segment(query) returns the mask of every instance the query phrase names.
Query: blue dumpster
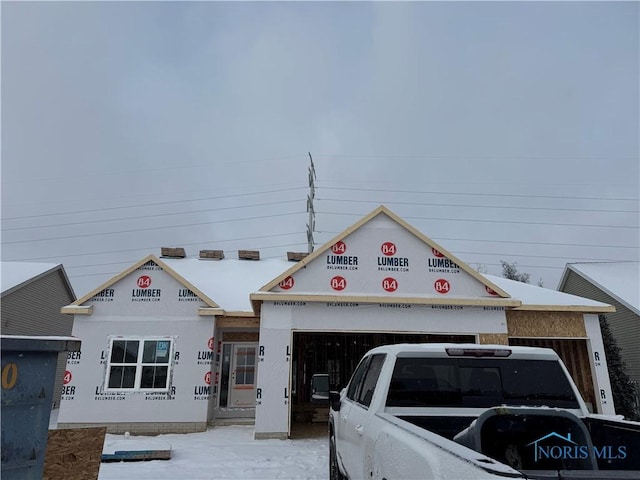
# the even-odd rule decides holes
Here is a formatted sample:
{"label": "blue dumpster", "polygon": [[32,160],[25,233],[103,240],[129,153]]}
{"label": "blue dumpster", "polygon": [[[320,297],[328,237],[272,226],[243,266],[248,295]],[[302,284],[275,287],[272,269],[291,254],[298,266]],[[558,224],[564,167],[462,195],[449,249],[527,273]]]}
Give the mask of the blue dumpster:
{"label": "blue dumpster", "polygon": [[2,385],[1,402],[1,476],[3,480],[24,479],[38,479],[42,478],[48,434],[48,428],[52,403],[58,353],[64,351],[79,351],[81,342],[77,339],[68,337],[26,336],[1,336],[0,340],[1,344],[1,381]]}

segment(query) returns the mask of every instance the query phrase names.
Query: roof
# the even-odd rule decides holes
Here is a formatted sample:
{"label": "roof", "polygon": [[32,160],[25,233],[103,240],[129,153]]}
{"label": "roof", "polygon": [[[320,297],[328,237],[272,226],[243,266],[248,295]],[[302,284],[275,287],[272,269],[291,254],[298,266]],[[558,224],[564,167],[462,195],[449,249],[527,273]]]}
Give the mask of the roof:
{"label": "roof", "polygon": [[640,316],[640,262],[586,262],[584,263],[571,263],[566,265],[565,270],[558,286],[558,291],[564,288],[570,272],[573,272],[586,280]]}
{"label": "roof", "polygon": [[[292,266],[292,262],[279,258],[269,258],[256,261],[232,259],[214,260],[202,260],[194,257],[186,258],[160,258],[150,255],[112,279],[76,301],[73,305],[81,305],[98,292],[114,283],[141,264],[153,258],[160,266],[170,269],[167,273],[171,274],[189,288],[194,287],[207,303],[227,311],[253,312],[249,294],[256,292],[264,285],[279,277]],[[516,309],[526,310],[601,312],[613,311],[613,307],[601,302],[562,292],[490,275],[483,275],[488,283],[498,287],[514,300],[518,300],[523,304]]]}
{"label": "roof", "polygon": [[258,291],[260,287],[279,275],[290,267],[292,262],[278,258],[270,258],[258,260],[240,260],[236,259],[210,260],[201,260],[197,258],[161,258],[160,260],[189,282],[226,311],[252,311],[249,294]]}
{"label": "roof", "polygon": [[75,294],[64,269],[62,264],[48,263],[14,262],[6,262],[4,261],[0,263],[0,286],[3,297],[21,287],[57,270],[60,270],[67,288],[74,299]]}
{"label": "roof", "polygon": [[[297,272],[309,272],[322,254],[329,251],[336,242],[345,238],[370,222],[380,221],[393,222],[406,231],[408,237],[429,247],[453,262],[470,277],[495,294],[495,298],[419,297],[412,290],[408,296],[375,296],[364,290],[354,294],[346,295],[330,292],[330,298],[356,298],[366,302],[390,302],[472,305],[491,305],[522,310],[571,311],[590,313],[614,312],[614,307],[601,302],[561,292],[489,275],[483,275],[456,257],[407,223],[384,206],[380,206],[305,258],[294,264],[282,258],[255,260],[180,258],[147,256],[118,275],[76,301],[71,306],[79,307],[99,292],[117,282],[150,260],[158,265],[182,284],[196,293],[208,306],[208,314],[217,309],[227,312],[259,312],[261,302],[284,299],[305,299],[311,301],[326,301],[329,297],[325,291],[303,290],[299,292],[289,292],[277,289],[283,280]],[[307,276],[307,287],[316,287],[312,276]],[[90,309],[85,309],[83,313],[90,313]]]}
{"label": "roof", "polygon": [[498,298],[509,298],[508,294],[500,289],[500,287],[490,282],[486,276],[482,276],[481,274],[428,237],[383,205],[381,205],[326,243],[318,249],[311,253],[305,258],[279,276],[274,278],[260,289],[261,292],[269,292],[287,277],[302,269],[306,269],[308,265],[315,261],[315,259],[330,249],[339,241],[344,239],[377,217],[385,216],[402,228],[417,238],[425,245],[436,250],[445,257],[456,263],[458,267],[486,287],[492,290]]}
{"label": "roof", "polygon": [[517,309],[524,310],[564,310],[590,312],[601,312],[614,311],[610,305],[604,303],[567,293],[536,286],[521,282],[491,275],[484,275],[511,295],[512,297],[521,301],[523,305]]}
{"label": "roof", "polygon": [[147,262],[152,261],[161,267],[170,275],[187,288],[191,289],[207,304],[213,308],[220,308],[227,312],[252,312],[249,294],[256,291],[264,284],[280,274],[290,266],[291,262],[282,259],[272,258],[255,261],[251,260],[226,259],[220,260],[205,260],[193,257],[185,258],[179,258],[157,257],[153,255],[149,255],[122,272],[75,301],[70,307],[82,305],[102,290],[114,284]]}

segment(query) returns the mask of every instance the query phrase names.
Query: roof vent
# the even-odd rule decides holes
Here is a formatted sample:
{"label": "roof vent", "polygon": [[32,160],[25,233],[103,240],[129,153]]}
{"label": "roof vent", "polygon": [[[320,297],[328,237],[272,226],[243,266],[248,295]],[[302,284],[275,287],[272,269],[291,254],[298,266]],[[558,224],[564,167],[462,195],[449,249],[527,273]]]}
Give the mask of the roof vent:
{"label": "roof vent", "polygon": [[161,256],[163,257],[174,258],[185,258],[186,254],[184,248],[180,247],[161,247]]}
{"label": "roof vent", "polygon": [[308,256],[309,254],[306,252],[287,252],[287,260],[289,261],[298,262],[302,260]]}
{"label": "roof vent", "polygon": [[212,260],[220,260],[224,258],[224,251],[222,250],[200,250],[199,254],[199,258],[201,259]]}
{"label": "roof vent", "polygon": [[260,255],[259,251],[255,250],[238,250],[238,259],[245,260],[258,260],[260,259]]}

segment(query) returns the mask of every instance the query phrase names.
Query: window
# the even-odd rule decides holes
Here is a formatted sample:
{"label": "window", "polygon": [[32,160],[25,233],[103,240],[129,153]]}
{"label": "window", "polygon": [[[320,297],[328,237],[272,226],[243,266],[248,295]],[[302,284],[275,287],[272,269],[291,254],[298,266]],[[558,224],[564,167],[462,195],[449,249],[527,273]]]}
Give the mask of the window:
{"label": "window", "polygon": [[561,408],[578,408],[578,403],[566,375],[557,361],[500,359],[479,359],[457,358],[443,359],[409,357],[397,359],[392,377],[386,405],[392,407],[463,407],[488,408],[505,403],[527,406],[545,406]]}
{"label": "window", "polygon": [[241,387],[246,386],[253,388],[255,380],[255,347],[238,347],[236,352],[235,387]]}
{"label": "window", "polygon": [[106,390],[125,390],[168,391],[173,342],[173,338],[159,338],[141,339],[117,337],[110,340],[110,353],[107,369]]}
{"label": "window", "polygon": [[360,363],[354,372],[349,383],[347,394],[347,398],[352,400],[356,400],[357,393],[359,389],[362,379],[366,371],[369,361],[370,357],[365,357]]}
{"label": "window", "polygon": [[378,355],[373,355],[369,364],[369,367],[363,381],[361,390],[360,390],[357,402],[367,407],[370,405],[371,401],[385,358],[385,354],[380,354]]}
{"label": "window", "polygon": [[377,354],[363,359],[356,369],[351,379],[347,392],[347,398],[348,398],[368,407],[370,404],[381,369],[386,355],[382,354]]}

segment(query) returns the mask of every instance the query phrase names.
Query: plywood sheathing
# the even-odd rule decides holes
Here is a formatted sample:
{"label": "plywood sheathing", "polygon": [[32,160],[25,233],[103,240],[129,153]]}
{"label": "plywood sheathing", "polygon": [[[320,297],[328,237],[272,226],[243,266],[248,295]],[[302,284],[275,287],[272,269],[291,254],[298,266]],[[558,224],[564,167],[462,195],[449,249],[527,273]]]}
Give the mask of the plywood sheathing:
{"label": "plywood sheathing", "polygon": [[572,339],[562,338],[558,339],[542,338],[511,338],[509,341],[510,345],[551,348],[558,354],[569,371],[581,394],[585,401],[595,407],[595,395],[588,350],[585,339]]}
{"label": "plywood sheathing", "polygon": [[222,341],[227,342],[259,342],[259,332],[223,332],[222,337]]}
{"label": "plywood sheathing", "polygon": [[479,333],[479,343],[482,344],[508,345],[508,334],[484,333]]}
{"label": "plywood sheathing", "polygon": [[178,258],[184,258],[186,257],[186,253],[184,248],[180,247],[161,247],[161,256],[163,257]]}
{"label": "plywood sheathing", "polygon": [[44,466],[43,480],[85,480],[98,479],[99,472],[106,431],[106,427],[96,427],[92,428],[49,430]]}
{"label": "plywood sheathing", "polygon": [[217,328],[253,328],[258,329],[260,326],[260,319],[256,317],[224,317],[216,319],[216,324]]}
{"label": "plywood sheathing", "polygon": [[297,262],[302,260],[308,256],[309,254],[305,252],[287,252],[287,257],[288,261],[292,261]]}
{"label": "plywood sheathing", "polygon": [[222,250],[200,250],[199,254],[199,258],[201,259],[205,259],[220,260],[224,259],[224,251]]}
{"label": "plywood sheathing", "polygon": [[548,338],[560,337],[583,338],[587,337],[586,331],[582,314],[578,312],[552,312],[530,311],[507,311],[506,314],[508,333],[508,337],[517,337]]}
{"label": "plywood sheathing", "polygon": [[255,250],[238,250],[238,259],[245,260],[259,260],[260,258],[260,252]]}

